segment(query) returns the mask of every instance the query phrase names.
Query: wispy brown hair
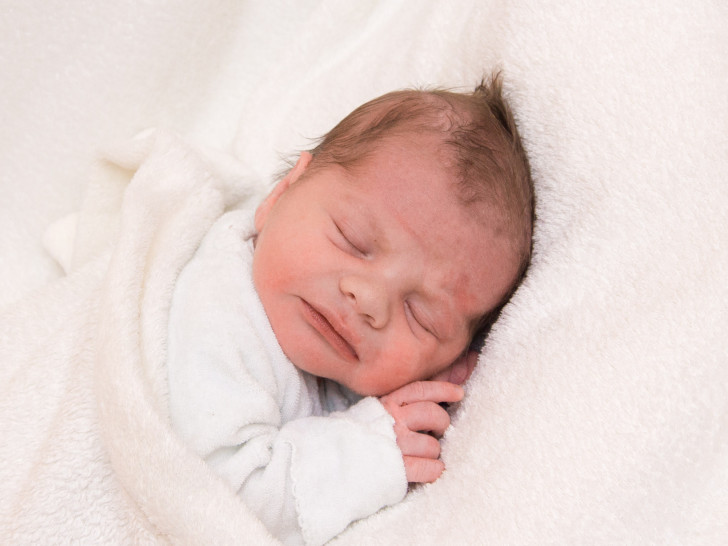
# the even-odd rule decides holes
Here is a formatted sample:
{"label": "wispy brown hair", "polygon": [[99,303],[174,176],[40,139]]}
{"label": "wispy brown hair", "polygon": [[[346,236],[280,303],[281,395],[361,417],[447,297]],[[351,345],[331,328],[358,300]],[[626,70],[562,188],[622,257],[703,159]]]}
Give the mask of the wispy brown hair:
{"label": "wispy brown hair", "polygon": [[363,162],[380,146],[393,138],[425,134],[438,136],[442,150],[453,170],[458,197],[465,207],[488,206],[490,220],[499,223],[498,229],[508,236],[520,260],[518,272],[511,289],[501,303],[479,322],[479,329],[487,328],[523,278],[530,259],[534,211],[534,196],[529,164],[512,111],[504,97],[501,75],[495,72],[489,79],[483,79],[471,93],[462,93],[439,89],[410,89],[392,92],[367,102],[353,111],[322,138],[311,152],[313,159],[307,170],[309,175],[332,164],[351,170]]}

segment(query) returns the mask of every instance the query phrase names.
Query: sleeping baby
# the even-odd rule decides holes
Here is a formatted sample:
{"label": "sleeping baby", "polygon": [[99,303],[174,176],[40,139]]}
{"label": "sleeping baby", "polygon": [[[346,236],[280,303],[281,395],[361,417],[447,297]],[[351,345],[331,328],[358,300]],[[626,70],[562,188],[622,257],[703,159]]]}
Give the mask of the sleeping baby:
{"label": "sleeping baby", "polygon": [[462,384],[474,366],[477,354],[467,350],[474,336],[489,326],[521,280],[530,258],[533,200],[528,163],[498,77],[469,93],[409,90],[390,93],[359,107],[328,133],[312,151],[301,153],[295,165],[258,206],[229,211],[215,223],[178,279],[170,313],[168,356],[169,398],[172,424],[182,439],[224,479],[277,538],[287,544],[322,544],[353,522],[403,499],[409,483],[435,481],[443,471],[439,439],[451,422],[443,405],[463,398]]}

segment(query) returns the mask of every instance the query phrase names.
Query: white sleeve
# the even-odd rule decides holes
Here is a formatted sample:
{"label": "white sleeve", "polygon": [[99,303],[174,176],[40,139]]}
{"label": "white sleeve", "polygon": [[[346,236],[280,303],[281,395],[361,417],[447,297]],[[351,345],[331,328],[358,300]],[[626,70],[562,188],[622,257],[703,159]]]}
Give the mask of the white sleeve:
{"label": "white sleeve", "polygon": [[[184,330],[176,332],[171,348],[175,356],[170,362],[170,415],[174,428],[192,449],[202,457],[218,475],[231,485],[273,534],[286,544],[321,544],[332,538],[353,521],[371,515],[383,507],[399,502],[406,494],[407,484],[402,456],[396,442],[392,418],[376,398],[365,398],[346,410],[333,412],[325,416],[305,416],[284,421],[278,399],[282,393],[265,388],[265,376],[255,376],[240,360],[240,355],[230,348],[233,344],[228,332],[208,330],[208,344],[188,343],[193,336]],[[302,389],[282,397],[305,399],[307,393]]]}
{"label": "white sleeve", "polygon": [[285,543],[317,545],[329,541],[353,521],[371,515],[383,507],[399,502],[407,492],[407,484],[402,457],[395,440],[392,419],[376,398],[366,398],[347,410],[333,413],[326,417],[308,417],[291,421],[267,438],[270,456],[266,463],[253,470],[238,492],[272,532]]}

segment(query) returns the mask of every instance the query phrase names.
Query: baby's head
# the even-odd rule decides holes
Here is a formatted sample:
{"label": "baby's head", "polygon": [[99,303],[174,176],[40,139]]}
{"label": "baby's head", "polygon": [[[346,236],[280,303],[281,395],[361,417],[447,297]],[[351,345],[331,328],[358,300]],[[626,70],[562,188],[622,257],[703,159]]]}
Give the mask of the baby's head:
{"label": "baby's head", "polygon": [[253,267],[254,284],[282,349],[296,366],[315,375],[332,379],[363,395],[383,395],[412,381],[429,378],[448,367],[466,349],[474,334],[493,319],[519,283],[530,258],[533,200],[528,164],[510,111],[502,98],[499,80],[480,85],[472,94],[412,90],[390,93],[359,107],[329,132],[311,152],[305,152],[256,211],[257,236]]}

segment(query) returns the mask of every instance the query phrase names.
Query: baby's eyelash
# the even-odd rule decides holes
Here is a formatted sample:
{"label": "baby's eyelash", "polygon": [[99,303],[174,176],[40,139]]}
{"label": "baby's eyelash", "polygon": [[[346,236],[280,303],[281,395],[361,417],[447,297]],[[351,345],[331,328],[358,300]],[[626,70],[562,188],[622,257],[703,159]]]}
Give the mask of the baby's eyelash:
{"label": "baby's eyelash", "polygon": [[434,336],[434,332],[420,319],[413,309],[409,302],[405,302],[405,306],[409,313],[418,325],[422,328],[427,332]]}
{"label": "baby's eyelash", "polygon": [[366,254],[362,249],[352,242],[352,240],[346,235],[337,222],[334,222],[335,227],[341,236],[348,245],[357,252],[361,254]]}

